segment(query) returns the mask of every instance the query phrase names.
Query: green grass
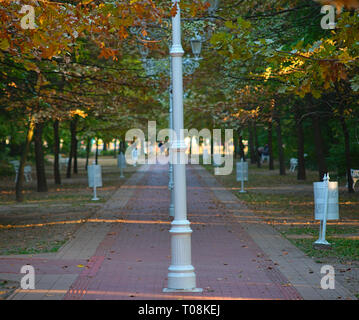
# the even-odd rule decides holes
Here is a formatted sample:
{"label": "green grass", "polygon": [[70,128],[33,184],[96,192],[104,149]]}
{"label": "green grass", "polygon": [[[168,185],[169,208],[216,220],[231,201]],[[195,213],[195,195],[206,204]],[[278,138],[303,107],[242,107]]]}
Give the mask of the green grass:
{"label": "green grass", "polygon": [[[51,192],[47,193],[37,193],[25,194],[23,202],[19,203],[14,200],[6,201],[0,201],[2,205],[16,205],[37,204],[42,206],[49,206],[53,204],[57,204],[61,203],[70,204],[73,206],[78,206],[90,202],[93,196],[93,189],[88,188],[87,190],[85,187],[81,190],[81,193],[75,192],[71,194],[69,189],[64,192],[60,192],[56,193]],[[101,188],[98,188],[97,191],[98,197],[100,198],[99,203],[107,201],[110,196],[107,189],[105,192],[101,192]]]}
{"label": "green grass", "polygon": [[[319,234],[319,223],[314,221],[314,207],[313,182],[318,181],[318,173],[313,171],[307,171],[307,181],[298,181],[295,174],[287,172],[287,176],[280,176],[277,170],[269,172],[267,164],[261,168],[257,168],[256,165],[249,165],[249,181],[245,183],[246,194],[241,194],[236,190],[240,188],[240,183],[236,181],[236,174],[235,167],[231,175],[225,176],[214,176],[222,185],[228,188],[258,216],[267,221],[272,221],[274,226],[284,237],[291,235],[310,235],[314,239],[288,239],[294,244],[304,251],[304,252],[320,261],[321,258],[330,257],[336,258],[339,260],[359,260],[359,240],[347,239],[339,235],[348,234],[358,234],[358,228],[353,225],[335,225],[335,223],[327,226],[327,237],[333,245],[332,250],[314,250],[313,243]],[[350,194],[345,191],[340,191],[339,200],[340,219],[349,219],[358,222],[359,202],[358,194]],[[214,174],[212,165],[203,165],[212,174]],[[290,186],[296,186],[299,188],[294,188]]]}
{"label": "green grass", "polygon": [[315,258],[337,258],[340,262],[351,261],[359,261],[359,240],[355,240],[335,238],[328,237],[327,240],[332,245],[331,249],[327,250],[318,250],[313,248],[313,239],[289,239],[305,253],[309,256]]}
{"label": "green grass", "polygon": [[1,255],[20,255],[47,253],[55,253],[67,242],[67,238],[66,240],[56,241],[58,240],[48,242],[42,241],[37,243],[36,246],[19,248],[7,249],[2,252],[0,252]]}
{"label": "green grass", "polygon": [[[310,226],[308,227],[293,227],[289,228],[282,232],[285,234],[301,235],[303,234],[317,236],[319,235],[319,226],[314,228],[315,227]],[[345,227],[339,226],[327,225],[326,235],[329,236],[344,234],[353,234],[358,233],[358,228],[352,227]]]}

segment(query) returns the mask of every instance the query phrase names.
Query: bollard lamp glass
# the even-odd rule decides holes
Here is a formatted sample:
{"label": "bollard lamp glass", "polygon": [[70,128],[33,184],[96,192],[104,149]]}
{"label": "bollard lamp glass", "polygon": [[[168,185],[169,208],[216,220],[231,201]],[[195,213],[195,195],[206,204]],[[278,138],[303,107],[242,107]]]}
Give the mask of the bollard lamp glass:
{"label": "bollard lamp glass", "polygon": [[193,55],[195,56],[195,60],[200,60],[200,56],[202,48],[202,42],[200,37],[199,36],[192,38],[190,41]]}

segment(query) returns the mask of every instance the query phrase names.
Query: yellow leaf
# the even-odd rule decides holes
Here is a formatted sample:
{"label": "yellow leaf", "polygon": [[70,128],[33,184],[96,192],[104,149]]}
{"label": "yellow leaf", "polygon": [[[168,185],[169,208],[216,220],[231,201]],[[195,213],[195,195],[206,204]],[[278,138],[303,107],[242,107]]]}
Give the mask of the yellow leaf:
{"label": "yellow leaf", "polygon": [[8,50],[9,46],[10,48],[10,45],[7,39],[5,38],[6,39],[2,39],[0,42],[0,49],[5,51]]}

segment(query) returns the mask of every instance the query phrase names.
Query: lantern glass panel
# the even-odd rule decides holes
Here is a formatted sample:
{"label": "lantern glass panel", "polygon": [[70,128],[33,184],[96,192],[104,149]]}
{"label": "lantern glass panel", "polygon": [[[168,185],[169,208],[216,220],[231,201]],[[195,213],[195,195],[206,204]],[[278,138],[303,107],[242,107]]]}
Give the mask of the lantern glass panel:
{"label": "lantern glass panel", "polygon": [[191,45],[192,51],[195,57],[199,57],[199,56],[201,52],[202,47],[202,43],[200,39],[196,38],[191,40]]}

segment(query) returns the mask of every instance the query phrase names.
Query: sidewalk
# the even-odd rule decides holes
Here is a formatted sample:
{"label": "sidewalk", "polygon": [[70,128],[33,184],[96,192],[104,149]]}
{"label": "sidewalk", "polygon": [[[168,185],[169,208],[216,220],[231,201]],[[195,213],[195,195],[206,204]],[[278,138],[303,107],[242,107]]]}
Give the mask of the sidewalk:
{"label": "sidewalk", "polygon": [[355,299],[338,283],[335,290],[320,290],[320,265],[316,264],[278,234],[272,227],[260,223],[231,192],[218,185],[213,176],[200,166],[187,166],[187,184],[188,216],[193,231],[192,238],[192,263],[196,270],[197,280],[197,287],[203,288],[203,293],[161,293],[167,284],[167,269],[170,264],[170,219],[168,214],[169,200],[167,165],[142,166],[78,232],[75,238],[59,251],[56,255],[16,258],[0,258],[0,278],[20,279],[19,270],[23,264],[32,264],[36,271],[36,290],[18,290],[9,298],[14,299],[205,299]]}

